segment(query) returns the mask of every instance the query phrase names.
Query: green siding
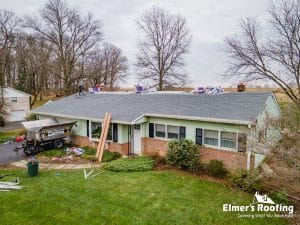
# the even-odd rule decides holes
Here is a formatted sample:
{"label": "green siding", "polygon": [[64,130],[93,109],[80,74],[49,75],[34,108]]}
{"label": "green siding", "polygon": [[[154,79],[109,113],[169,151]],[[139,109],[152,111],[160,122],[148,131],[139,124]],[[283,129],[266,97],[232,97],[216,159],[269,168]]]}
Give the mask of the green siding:
{"label": "green siding", "polygon": [[[281,116],[281,112],[279,107],[276,101],[273,96],[270,96],[266,103],[264,110],[261,112],[257,119],[256,129],[256,133],[255,137],[258,138],[259,129],[260,130],[266,128],[266,124],[268,124],[269,123],[268,118],[272,117],[274,118],[278,118]],[[274,127],[269,127],[267,130],[267,142],[275,143],[280,137],[280,131]]]}
{"label": "green siding", "polygon": [[[196,128],[201,128],[205,129],[221,131],[238,132],[245,132],[245,129],[248,130],[247,126],[236,125],[232,124],[217,123],[207,122],[196,121],[188,120],[171,119],[163,118],[157,118],[151,117],[148,119],[149,123],[163,124],[170,125],[178,126],[182,126],[186,127],[186,139],[189,139],[195,142]],[[149,126],[147,125],[145,129],[145,135],[148,136],[148,132]]]}
{"label": "green siding", "polygon": [[120,124],[118,124],[118,143],[127,143],[128,141],[128,125]]}
{"label": "green siding", "polygon": [[87,136],[87,124],[86,120],[78,120],[78,121],[75,126],[74,126],[72,130],[75,135],[82,136]]}

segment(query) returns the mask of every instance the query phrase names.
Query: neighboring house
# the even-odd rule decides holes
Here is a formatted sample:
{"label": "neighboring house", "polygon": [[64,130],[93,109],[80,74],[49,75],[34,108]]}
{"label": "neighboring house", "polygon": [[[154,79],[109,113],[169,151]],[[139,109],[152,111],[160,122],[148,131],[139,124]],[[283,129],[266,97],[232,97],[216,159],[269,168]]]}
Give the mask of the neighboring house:
{"label": "neighboring house", "polygon": [[[75,136],[75,144],[95,147],[100,136],[103,118],[106,112],[110,112],[112,116],[112,121],[109,131],[107,148],[112,151],[117,151],[123,154],[154,155],[166,155],[168,141],[180,139],[190,139],[200,146],[201,159],[206,162],[212,159],[223,160],[227,167],[233,169],[248,169],[257,165],[262,158],[255,146],[259,138],[262,142],[275,143],[279,136],[279,132],[271,126],[265,127],[265,119],[269,117],[276,118],[280,117],[280,109],[274,95],[269,92],[251,92],[227,93],[216,95],[184,93],[148,93],[144,94],[126,93],[105,93],[87,94],[83,96],[73,95],[47,104],[32,111],[42,119],[54,117],[64,121],[76,119],[77,123],[73,129]],[[262,143],[260,145],[266,146]]]}
{"label": "neighboring house", "polygon": [[5,87],[3,88],[4,106],[4,110],[5,114],[3,116],[5,121],[20,121],[25,120],[26,117],[30,111],[30,95],[21,91],[9,87]]}

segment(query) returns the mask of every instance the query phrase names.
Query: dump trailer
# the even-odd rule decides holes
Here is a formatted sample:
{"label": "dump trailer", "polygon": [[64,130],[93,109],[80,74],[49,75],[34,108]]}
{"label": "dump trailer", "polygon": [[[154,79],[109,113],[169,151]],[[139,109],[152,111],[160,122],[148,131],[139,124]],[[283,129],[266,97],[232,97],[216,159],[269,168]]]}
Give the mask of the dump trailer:
{"label": "dump trailer", "polygon": [[22,122],[22,124],[26,130],[25,144],[23,142],[22,146],[16,147],[18,151],[19,150],[23,150],[26,155],[32,155],[42,151],[47,150],[53,148],[62,148],[66,144],[71,144],[72,140],[71,130],[76,121],[66,122],[62,122],[55,118],[53,119],[48,119],[32,121]]}

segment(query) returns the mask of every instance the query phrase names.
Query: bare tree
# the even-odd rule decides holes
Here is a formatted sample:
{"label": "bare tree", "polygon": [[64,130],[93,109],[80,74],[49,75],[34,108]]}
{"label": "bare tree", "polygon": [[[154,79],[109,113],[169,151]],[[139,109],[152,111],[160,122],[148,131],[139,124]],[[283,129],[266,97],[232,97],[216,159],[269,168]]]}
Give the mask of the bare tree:
{"label": "bare tree", "polygon": [[3,85],[4,86],[8,83],[10,83],[11,63],[11,58],[13,45],[15,37],[17,33],[20,22],[21,22],[19,18],[15,16],[14,12],[4,10],[0,10],[0,113],[4,113]]}
{"label": "bare tree", "polygon": [[241,35],[230,37],[225,40],[227,47],[227,52],[231,60],[226,76],[237,77],[244,81],[263,80],[271,81],[277,84],[292,101],[300,108],[300,20],[300,4],[299,0],[285,0],[272,3],[268,13],[271,15],[270,26],[264,32],[257,21],[249,18],[241,22]]}
{"label": "bare tree", "polygon": [[18,89],[28,93],[32,95],[31,107],[34,104],[38,97],[42,98],[42,93],[44,89],[48,86],[48,78],[50,77],[50,73],[46,70],[44,68],[51,64],[51,56],[53,49],[42,39],[38,39],[28,35],[24,34],[20,34],[16,42],[15,47],[16,55],[15,60],[16,74],[16,83],[15,87]]}
{"label": "bare tree", "polygon": [[91,50],[95,47],[102,37],[101,25],[99,21],[94,19],[92,14],[90,13],[85,16],[82,16],[79,11],[71,7],[63,0],[49,0],[41,10],[39,17],[33,16],[27,16],[25,26],[34,31],[37,37],[44,40],[55,49],[52,56],[53,64],[44,68],[47,70],[57,76],[62,82],[60,85],[62,86],[66,94],[70,94],[72,91],[72,87],[79,78],[83,76],[85,59],[90,54]]}
{"label": "bare tree", "polygon": [[91,76],[94,81],[107,87],[111,90],[115,88],[119,81],[123,81],[127,76],[128,64],[128,60],[123,54],[121,49],[113,45],[108,43],[104,43],[102,48],[95,52],[90,61],[90,68],[89,72]]}
{"label": "bare tree", "polygon": [[138,28],[143,32],[144,36],[138,43],[138,51],[136,66],[137,67],[140,80],[150,81],[152,85],[157,87],[159,91],[162,90],[166,87],[181,86],[185,83],[187,76],[182,70],[185,64],[182,56],[188,52],[191,41],[191,36],[189,28],[187,26],[185,18],[180,15],[171,14],[170,12],[154,6],[152,9],[146,11],[137,21]]}

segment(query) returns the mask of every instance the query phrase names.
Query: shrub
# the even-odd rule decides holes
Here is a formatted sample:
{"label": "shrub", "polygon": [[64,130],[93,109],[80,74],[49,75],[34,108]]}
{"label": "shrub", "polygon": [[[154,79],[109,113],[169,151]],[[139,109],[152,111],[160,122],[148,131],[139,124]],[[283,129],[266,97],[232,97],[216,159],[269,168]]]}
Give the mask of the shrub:
{"label": "shrub", "polygon": [[108,162],[114,160],[115,160],[121,157],[121,154],[117,152],[110,152],[109,150],[105,150],[103,154],[103,158],[102,161],[104,162]]}
{"label": "shrub", "polygon": [[25,118],[27,121],[31,121],[38,120],[38,116],[34,114],[30,114]]}
{"label": "shrub", "polygon": [[180,140],[178,141],[174,141],[170,142],[168,146],[168,150],[166,158],[167,164],[174,166],[180,169],[185,169],[190,170],[194,172],[198,171],[200,166],[199,157],[199,151],[198,146],[194,144],[191,140]]}
{"label": "shrub", "polygon": [[123,158],[112,161],[107,163],[103,165],[103,168],[110,171],[121,172],[128,172],[141,171],[145,171],[152,170],[154,166],[154,161],[149,157],[135,157],[133,158]]}
{"label": "shrub", "polygon": [[289,203],[288,197],[287,196],[287,192],[285,191],[273,191],[268,195],[275,203],[279,204],[288,205]]}
{"label": "shrub", "polygon": [[156,155],[151,156],[154,161],[155,166],[161,165],[165,165],[166,163],[166,157],[158,155],[159,154],[154,154]]}
{"label": "shrub", "polygon": [[218,178],[225,178],[228,172],[228,171],[225,167],[222,161],[218,160],[211,160],[207,166],[206,167],[207,172],[211,175]]}
{"label": "shrub", "polygon": [[84,149],[84,154],[83,152],[82,156],[85,155],[85,156],[88,155],[96,155],[96,151],[98,151],[94,148],[88,147],[82,147],[80,148]]}
{"label": "shrub", "polygon": [[257,176],[256,172],[240,171],[236,171],[236,172],[229,174],[228,179],[232,186],[238,188],[239,188],[245,191],[251,192],[260,191],[262,187],[261,183]]}

